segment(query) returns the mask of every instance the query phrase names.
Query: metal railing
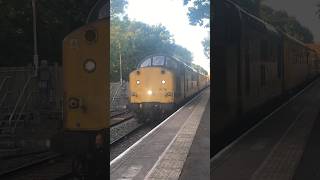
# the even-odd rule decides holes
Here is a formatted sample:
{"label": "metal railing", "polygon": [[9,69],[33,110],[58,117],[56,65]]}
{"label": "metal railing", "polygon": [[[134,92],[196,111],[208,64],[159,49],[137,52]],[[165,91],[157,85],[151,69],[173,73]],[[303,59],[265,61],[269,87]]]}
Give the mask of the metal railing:
{"label": "metal railing", "polygon": [[25,101],[24,102],[20,111],[18,114],[18,117],[15,122],[14,126],[12,130],[12,133],[15,133],[16,131],[17,125],[21,118],[23,113],[24,113],[25,109],[26,106],[29,101],[29,99],[33,96],[31,95],[35,92],[31,91],[31,93],[30,91]]}
{"label": "metal railing", "polygon": [[26,90],[28,87],[31,81],[31,80],[35,78],[36,77],[31,75],[25,83],[23,87],[22,92],[20,93],[16,103],[15,104],[13,109],[11,113],[10,114],[9,121],[8,119],[9,125],[10,127],[11,125],[11,123],[13,119],[16,114],[16,112],[24,96],[25,96]]}
{"label": "metal railing", "polygon": [[6,83],[7,81],[8,83],[8,80],[12,78],[11,76],[8,76],[4,77],[0,85],[0,92],[1,92],[3,88]]}

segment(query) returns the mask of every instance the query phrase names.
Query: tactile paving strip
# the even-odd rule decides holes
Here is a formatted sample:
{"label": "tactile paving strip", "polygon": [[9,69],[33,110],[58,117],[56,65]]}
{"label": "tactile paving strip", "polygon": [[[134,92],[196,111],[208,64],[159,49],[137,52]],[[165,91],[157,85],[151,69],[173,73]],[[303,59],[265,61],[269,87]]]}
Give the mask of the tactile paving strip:
{"label": "tactile paving strip", "polygon": [[188,155],[189,150],[191,146],[201,119],[203,113],[205,109],[207,102],[209,98],[209,93],[206,93],[203,97],[205,100],[200,101],[200,102],[184,124],[170,144],[150,171],[144,180],[151,180],[155,179],[159,180],[162,179],[173,180],[177,180],[180,175],[185,161]]}
{"label": "tactile paving strip", "polygon": [[[293,178],[294,172],[299,161],[302,155],[306,140],[306,138],[309,134],[312,128],[314,120],[318,113],[316,108],[310,108],[306,109],[303,109],[299,114],[296,119],[292,124],[287,130],[279,141],[261,165],[251,177],[252,180],[289,180]],[[303,115],[308,115],[307,117]]]}

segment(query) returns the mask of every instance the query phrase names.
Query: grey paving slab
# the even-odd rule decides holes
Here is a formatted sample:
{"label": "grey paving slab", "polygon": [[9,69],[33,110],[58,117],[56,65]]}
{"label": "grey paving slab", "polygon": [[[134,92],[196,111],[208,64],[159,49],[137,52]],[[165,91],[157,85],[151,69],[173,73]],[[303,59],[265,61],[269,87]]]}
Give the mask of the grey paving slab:
{"label": "grey paving slab", "polygon": [[[150,133],[137,144],[132,147],[125,153],[112,161],[110,165],[110,178],[113,180],[118,180],[122,179],[131,180],[140,180],[144,179],[149,172],[169,145],[177,135],[182,126],[186,123],[190,116],[194,115],[199,113],[199,109],[198,105],[203,103],[203,101],[207,101],[210,90],[206,89],[201,95],[196,98],[190,103],[188,104],[178,112],[171,116],[168,120],[163,123],[155,130]],[[173,164],[168,161],[164,161],[160,164],[162,167],[166,164],[170,164],[172,167],[177,166],[181,167],[179,160],[183,161],[184,156],[178,155],[173,152],[168,152],[166,158],[169,160],[176,160]],[[180,147],[184,147],[183,142],[191,136],[187,131],[186,133],[182,134],[180,139],[177,141],[177,145],[183,145]],[[156,173],[162,174],[163,176],[172,173],[171,176],[176,178],[177,171],[160,171]],[[197,130],[191,127],[190,127],[185,130]],[[196,125],[193,121],[189,126]],[[197,118],[201,119],[201,116]]]}
{"label": "grey paving slab", "polygon": [[320,80],[318,79],[312,84],[302,93],[298,95],[285,105],[280,108],[267,118],[263,120],[261,124],[245,135],[225,151],[214,157],[211,163],[212,168],[211,173],[211,179],[218,180],[234,180],[263,179],[284,180],[292,178],[303,153],[306,142],[320,108]]}
{"label": "grey paving slab", "polygon": [[319,180],[320,178],[320,168],[319,164],[320,160],[320,153],[319,155],[320,149],[320,145],[319,141],[320,133],[320,117],[318,114],[318,117],[315,122],[307,143],[300,161],[298,166],[296,169],[294,177],[291,179],[296,180]]}

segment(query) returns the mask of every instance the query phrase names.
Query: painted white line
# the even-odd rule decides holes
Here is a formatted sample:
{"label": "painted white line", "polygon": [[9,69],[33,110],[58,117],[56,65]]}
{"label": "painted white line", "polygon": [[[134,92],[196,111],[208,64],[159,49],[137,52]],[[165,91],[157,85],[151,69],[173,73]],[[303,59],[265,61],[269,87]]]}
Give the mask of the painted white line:
{"label": "painted white line", "polygon": [[142,141],[148,137],[151,134],[157,130],[161,127],[172,117],[179,112],[188,105],[192,103],[192,102],[203,94],[206,89],[205,89],[198,94],[198,95],[193,98],[187,103],[180,108],[175,112],[167,118],[157,126],[150,131],[136,142],[131,146],[110,162],[110,166],[111,166],[115,163],[121,159],[127,154],[134,148]]}
{"label": "painted white line", "polygon": [[266,120],[281,109],[287,105],[300,95],[307,89],[312,86],[315,82],[319,81],[319,79],[317,79],[315,80],[307,86],[294,96],[290,98],[287,102],[283,104],[272,112],[267,116],[265,117],[258,123],[244,133],[234,141],[226,147],[220,151],[214,156],[210,160],[212,164],[214,160],[215,161],[220,158],[220,156],[226,152],[226,151],[230,149],[241,140],[248,134],[265,122]]}
{"label": "painted white line", "polygon": [[141,171],[142,167],[143,166],[132,166],[128,168],[126,172],[121,176],[123,177],[116,179],[119,180],[131,180]]}

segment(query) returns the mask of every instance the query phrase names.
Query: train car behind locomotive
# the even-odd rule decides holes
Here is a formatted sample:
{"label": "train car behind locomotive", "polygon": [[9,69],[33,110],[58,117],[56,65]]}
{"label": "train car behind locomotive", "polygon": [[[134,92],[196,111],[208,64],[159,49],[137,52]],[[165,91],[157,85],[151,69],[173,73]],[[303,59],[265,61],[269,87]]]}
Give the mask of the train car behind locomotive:
{"label": "train car behind locomotive", "polygon": [[[213,129],[211,129],[212,135],[215,139],[217,144],[223,144],[227,142],[225,137],[229,136],[250,126],[257,121],[255,117],[261,117],[268,112],[285,97],[295,92],[304,85],[312,80],[316,75],[316,60],[311,60],[310,56],[317,57],[314,52],[303,43],[288,35],[276,29],[275,27],[252,15],[243,9],[233,1],[226,0],[217,2],[217,7],[215,17],[215,56],[213,80],[215,84],[214,91]],[[220,148],[218,147],[213,147],[211,155]]]}

